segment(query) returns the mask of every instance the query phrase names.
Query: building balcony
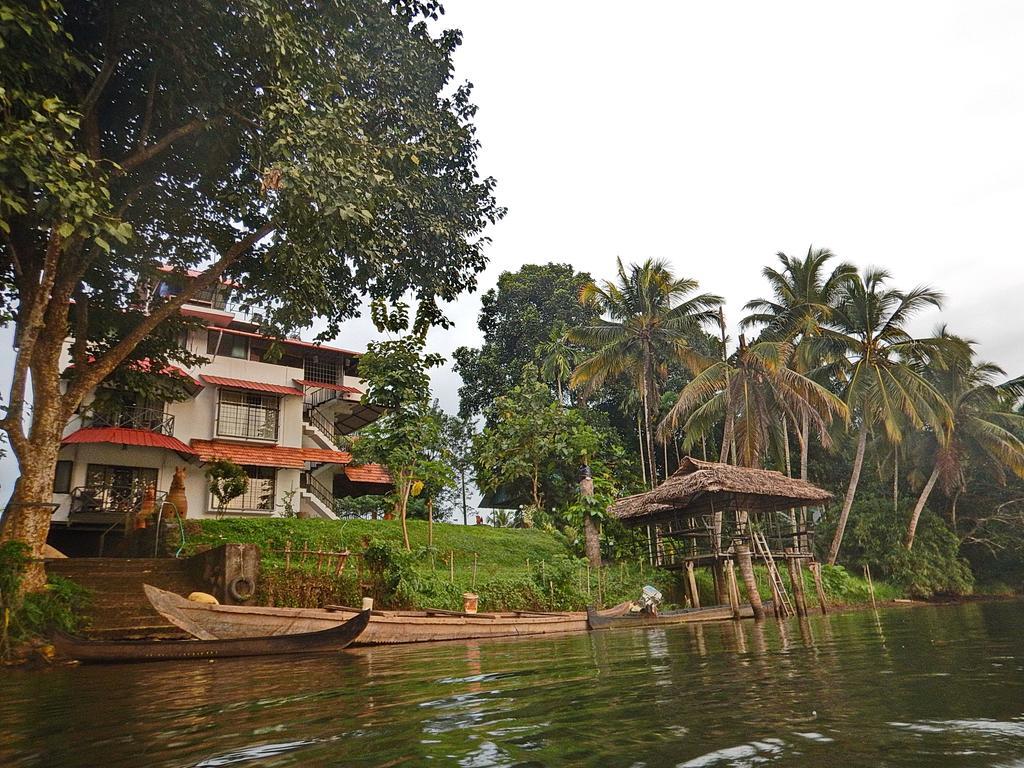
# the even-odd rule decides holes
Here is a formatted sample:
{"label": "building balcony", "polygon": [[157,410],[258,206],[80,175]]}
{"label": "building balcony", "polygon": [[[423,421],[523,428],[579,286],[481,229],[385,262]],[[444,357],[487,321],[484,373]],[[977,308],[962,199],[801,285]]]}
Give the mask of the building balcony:
{"label": "building balcony", "polygon": [[108,427],[145,430],[168,436],[173,436],[175,416],[165,413],[162,409],[133,407],[117,409],[92,411],[83,416],[83,427]]}

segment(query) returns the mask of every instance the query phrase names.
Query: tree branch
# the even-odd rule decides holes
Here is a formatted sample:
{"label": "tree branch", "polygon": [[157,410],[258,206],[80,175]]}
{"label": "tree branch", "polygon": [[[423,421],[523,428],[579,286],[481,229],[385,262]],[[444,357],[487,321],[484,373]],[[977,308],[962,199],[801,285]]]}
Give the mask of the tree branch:
{"label": "tree branch", "polygon": [[178,140],[199,132],[223,120],[223,118],[216,118],[211,120],[196,118],[191,121],[170,131],[153,144],[139,149],[121,160],[119,164],[125,172],[132,170],[165,151]]}
{"label": "tree branch", "polygon": [[119,342],[91,365],[70,386],[66,395],[67,402],[78,403],[89,390],[95,387],[114,370],[151,331],[178,311],[182,305],[218,281],[225,270],[243,254],[261,240],[275,231],[276,225],[269,223],[236,242],[225,254],[198,277],[189,281],[181,292],[163,304],[135,327]]}
{"label": "tree branch", "polygon": [[115,70],[120,60],[120,52],[106,57],[97,76],[93,82],[88,92],[80,104],[79,109],[83,116],[87,116],[93,111],[99,98]]}

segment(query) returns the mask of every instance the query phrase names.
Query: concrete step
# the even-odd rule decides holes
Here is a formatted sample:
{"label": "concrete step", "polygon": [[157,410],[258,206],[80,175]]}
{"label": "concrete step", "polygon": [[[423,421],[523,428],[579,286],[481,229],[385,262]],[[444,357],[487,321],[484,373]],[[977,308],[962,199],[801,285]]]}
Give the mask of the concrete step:
{"label": "concrete step", "polygon": [[69,558],[46,561],[47,573],[68,578],[90,591],[90,602],[86,612],[88,624],[86,635],[98,637],[128,636],[137,637],[166,634],[180,637],[180,631],[164,619],[153,609],[144,593],[143,584],[148,584],[184,595],[199,588],[190,573],[187,561],[171,558]]}

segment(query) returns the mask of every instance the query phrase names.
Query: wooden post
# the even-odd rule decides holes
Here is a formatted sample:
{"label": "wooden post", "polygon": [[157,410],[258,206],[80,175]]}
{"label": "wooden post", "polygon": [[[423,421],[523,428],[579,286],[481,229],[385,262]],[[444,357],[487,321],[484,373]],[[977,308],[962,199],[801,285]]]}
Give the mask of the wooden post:
{"label": "wooden post", "polygon": [[719,605],[724,605],[728,603],[727,586],[722,561],[716,557],[711,567],[715,587],[716,603]]}
{"label": "wooden post", "polygon": [[450,562],[450,580],[453,584],[454,580],[454,550],[451,549],[449,558]]}
{"label": "wooden post", "polygon": [[695,577],[694,566],[692,562],[686,562],[686,568],[687,582],[689,587],[691,606],[696,609],[701,608],[699,594]]}
{"label": "wooden post", "polygon": [[873,610],[877,610],[874,587],[869,565],[865,563],[864,566],[864,573],[868,586],[873,609]]}
{"label": "wooden post", "polygon": [[477,575],[478,553],[474,551],[473,569],[472,586],[475,591],[476,585]]}
{"label": "wooden post", "polygon": [[309,552],[309,547],[308,543],[304,543],[302,552],[301,561],[301,565],[304,567],[307,561]]}
{"label": "wooden post", "polygon": [[734,567],[732,560],[726,560],[724,566],[727,582],[727,590],[729,599],[729,603],[732,609],[733,618],[737,620],[741,618],[740,613],[740,605],[739,592]]}
{"label": "wooden post", "polygon": [[285,544],[285,569],[290,571],[291,561],[291,557],[292,545],[290,540],[287,540]]}
{"label": "wooden post", "polygon": [[787,559],[787,567],[791,584],[791,588],[793,593],[795,606],[798,616],[803,617],[807,617],[807,608],[804,590],[802,567],[801,561],[797,558],[791,557]]}
{"label": "wooden post", "polygon": [[817,596],[821,612],[823,615],[828,613],[826,597],[821,575],[821,563],[814,562],[809,565],[814,579]]}

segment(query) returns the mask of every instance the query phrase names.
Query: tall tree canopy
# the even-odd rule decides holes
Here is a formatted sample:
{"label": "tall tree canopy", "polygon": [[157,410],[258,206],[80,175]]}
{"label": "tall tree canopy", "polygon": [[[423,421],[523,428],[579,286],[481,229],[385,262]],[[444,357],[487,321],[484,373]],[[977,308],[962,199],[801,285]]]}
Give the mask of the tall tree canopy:
{"label": "tall tree canopy", "polygon": [[528,264],[516,272],[503,272],[499,278],[497,286],[484,294],[478,326],[483,334],[483,343],[480,348],[459,347],[454,354],[457,370],[464,381],[460,391],[460,408],[463,416],[481,415],[497,397],[506,393],[520,382],[523,367],[535,367],[537,346],[550,340],[551,330],[557,327],[576,327],[592,321],[597,317],[596,309],[580,304],[579,297],[583,288],[592,281],[589,274],[576,272],[571,265],[550,263],[544,265]]}
{"label": "tall tree canopy", "polygon": [[[29,541],[38,553],[46,534],[50,483],[63,426],[85,395],[120,365],[192,296],[230,278],[239,302],[279,333],[324,319],[324,339],[356,312],[363,294],[395,301],[409,290],[418,300],[417,327],[447,323],[437,304],[475,286],[475,275],[485,266],[483,228],[504,214],[493,198],[493,180],[479,178],[469,85],[452,85],[452,56],[462,36],[452,29],[433,37],[426,23],[441,10],[436,2],[359,0],[296,3],[279,0],[210,3],[91,0],[0,2],[0,313],[16,323],[17,352],[7,414],[1,423],[22,469],[13,504],[4,519],[3,536]],[[182,272],[191,266],[205,270],[172,297],[156,289],[158,261]],[[63,390],[58,367],[62,341],[73,334],[75,369]],[[174,334],[166,334],[165,359],[175,359]],[[30,377],[34,407],[27,415],[24,398]]]}

